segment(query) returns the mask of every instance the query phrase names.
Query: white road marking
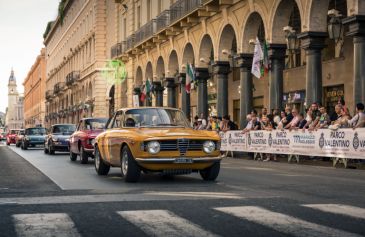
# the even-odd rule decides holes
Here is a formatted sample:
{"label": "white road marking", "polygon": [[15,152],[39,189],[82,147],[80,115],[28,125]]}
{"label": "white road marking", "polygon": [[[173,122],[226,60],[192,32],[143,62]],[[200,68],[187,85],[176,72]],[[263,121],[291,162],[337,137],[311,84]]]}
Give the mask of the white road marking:
{"label": "white road marking", "polygon": [[340,214],[349,216],[362,219],[365,219],[365,209],[363,208],[356,207],[347,205],[337,204],[304,204],[306,205],[301,205],[303,206],[315,209],[322,211],[336,214]]}
{"label": "white road marking", "polygon": [[263,225],[280,232],[295,236],[304,237],[310,236],[313,237],[344,237],[342,236],[350,237],[361,236],[359,235],[336,229],[305,221],[305,220],[298,219],[292,216],[270,211],[266,209],[260,207],[252,206],[232,206],[234,207],[229,207],[213,208],[216,210],[250,221]]}
{"label": "white road marking", "polygon": [[184,197],[197,197],[208,198],[227,199],[242,199],[243,197],[233,193],[228,193],[210,192],[147,192],[144,194],[155,195],[167,196]]}
{"label": "white road marking", "polygon": [[205,192],[207,193],[195,192],[146,192],[142,195],[138,194],[111,194],[89,195],[81,195],[59,196],[31,197],[7,198],[0,198],[0,204],[4,205],[9,203],[13,204],[26,205],[49,204],[60,204],[83,203],[108,202],[136,201],[175,200],[195,200],[203,198],[208,199],[243,199],[243,197],[234,194],[226,193],[214,193]]}
{"label": "white road marking", "polygon": [[125,219],[138,227],[147,234],[151,236],[172,236],[176,237],[197,236],[201,237],[204,236],[217,236],[212,233],[205,230],[195,224],[168,211],[164,210],[142,210],[138,211],[122,211],[116,212]]}
{"label": "white road marking", "polygon": [[80,235],[76,229],[74,224],[70,217],[64,213],[52,213],[46,214],[38,213],[36,214],[19,214],[13,215],[15,226],[16,231],[19,237],[32,237],[36,236],[49,237],[53,236],[62,237],[79,237]]}

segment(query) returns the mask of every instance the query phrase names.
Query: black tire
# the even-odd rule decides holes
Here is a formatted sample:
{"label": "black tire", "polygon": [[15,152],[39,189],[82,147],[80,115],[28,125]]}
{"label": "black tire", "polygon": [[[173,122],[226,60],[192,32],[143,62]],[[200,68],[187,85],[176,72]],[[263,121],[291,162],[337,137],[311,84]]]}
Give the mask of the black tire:
{"label": "black tire", "polygon": [[6,145],[9,146],[10,146],[10,143],[6,142]]}
{"label": "black tire", "polygon": [[20,145],[17,141],[16,146],[16,147],[20,147]]}
{"label": "black tire", "polygon": [[207,168],[203,170],[200,170],[200,174],[203,179],[203,180],[208,181],[213,181],[218,177],[220,169],[220,162],[217,162],[212,165],[212,166]]}
{"label": "black tire", "polygon": [[80,156],[81,164],[87,164],[88,162],[88,155],[85,151],[83,147],[84,146],[81,146],[80,151]]}
{"label": "black tire", "polygon": [[121,170],[122,174],[124,177],[126,182],[137,182],[139,179],[141,174],[141,170],[137,163],[134,159],[132,154],[128,146],[124,146],[122,150],[121,157]]}
{"label": "black tire", "polygon": [[95,145],[95,159],[94,166],[95,164],[95,169],[98,175],[103,175],[103,176],[108,174],[110,169],[110,165],[106,164],[103,160],[99,151],[97,147],[97,145]]}
{"label": "black tire", "polygon": [[28,149],[28,145],[27,144],[23,142],[22,145],[23,150],[27,150]]}
{"label": "black tire", "polygon": [[49,153],[48,147],[47,149],[45,145],[44,149],[44,153],[47,154]]}
{"label": "black tire", "polygon": [[73,153],[70,148],[70,160],[72,161],[76,161],[77,157],[77,154]]}
{"label": "black tire", "polygon": [[50,155],[54,155],[55,154],[55,150],[52,148],[52,144],[48,143],[48,147],[49,153]]}

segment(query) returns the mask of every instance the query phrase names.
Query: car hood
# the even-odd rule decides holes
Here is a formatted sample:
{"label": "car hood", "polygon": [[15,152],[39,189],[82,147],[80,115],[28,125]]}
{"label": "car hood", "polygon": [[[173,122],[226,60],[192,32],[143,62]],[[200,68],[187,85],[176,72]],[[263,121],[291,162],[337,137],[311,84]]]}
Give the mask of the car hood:
{"label": "car hood", "polygon": [[145,139],[154,138],[159,138],[163,139],[167,138],[174,138],[179,139],[177,138],[203,139],[207,139],[220,140],[219,136],[216,132],[212,131],[198,130],[194,130],[190,128],[183,128],[179,127],[181,128],[143,128],[135,129],[135,132],[139,135]]}

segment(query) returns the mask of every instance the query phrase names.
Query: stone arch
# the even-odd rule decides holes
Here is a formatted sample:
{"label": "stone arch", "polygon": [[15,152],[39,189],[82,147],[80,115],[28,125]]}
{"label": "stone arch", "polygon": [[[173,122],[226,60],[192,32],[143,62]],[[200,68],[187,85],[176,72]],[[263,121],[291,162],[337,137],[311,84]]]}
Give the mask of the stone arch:
{"label": "stone arch", "polygon": [[135,86],[141,86],[143,82],[143,74],[141,66],[138,66],[136,71],[135,82]]}
{"label": "stone arch", "polygon": [[195,64],[194,50],[192,45],[190,42],[186,44],[184,48],[182,62],[182,68],[184,68],[187,63]]}
{"label": "stone arch", "polygon": [[177,73],[179,72],[179,65],[178,58],[176,50],[172,50],[169,56],[168,65],[168,76],[173,76]]}
{"label": "stone arch", "polygon": [[243,27],[243,35],[241,44],[242,46],[242,52],[245,53],[253,53],[254,49],[255,48],[248,43],[252,39],[256,39],[257,36],[261,40],[265,40],[266,36],[266,31],[265,24],[262,17],[260,13],[256,12],[252,12],[248,17]]}
{"label": "stone arch", "polygon": [[153,69],[151,61],[149,61],[146,66],[145,79],[145,80],[150,79],[152,82],[153,80]]}
{"label": "stone arch", "polygon": [[[232,25],[230,24],[226,24],[228,25],[225,25],[220,36],[219,41],[219,46],[217,54],[218,56],[218,60],[223,61],[228,61],[230,56],[231,56],[237,52],[237,42],[236,33]],[[236,52],[231,52],[234,51]]]}
{"label": "stone arch", "polygon": [[302,20],[302,16],[303,14],[301,8],[300,1],[296,0],[279,0],[275,2],[274,9],[271,19],[272,24],[271,31],[271,43],[278,43],[285,44],[286,42],[285,33],[283,29],[285,26],[289,26],[293,27],[296,32],[297,33],[301,32]]}
{"label": "stone arch", "polygon": [[198,61],[199,59],[198,65],[204,67],[208,66],[213,60],[214,62],[214,47],[212,39],[210,35],[209,34],[205,34],[202,38],[200,42],[199,52]]}
{"label": "stone arch", "polygon": [[158,81],[160,80],[162,81],[165,76],[165,68],[164,61],[162,57],[163,56],[159,56],[158,61],[157,59],[156,72],[156,76]]}

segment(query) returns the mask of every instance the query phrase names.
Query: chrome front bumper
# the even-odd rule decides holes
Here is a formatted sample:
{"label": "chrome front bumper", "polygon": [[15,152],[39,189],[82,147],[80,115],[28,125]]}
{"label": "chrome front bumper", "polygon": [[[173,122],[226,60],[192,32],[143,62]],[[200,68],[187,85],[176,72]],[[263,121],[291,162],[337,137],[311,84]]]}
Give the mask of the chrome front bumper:
{"label": "chrome front bumper", "polygon": [[[178,157],[174,158],[138,158],[134,159],[139,163],[146,164],[188,164],[205,163],[209,163],[220,162],[222,158],[220,157],[199,157],[195,158],[189,157]],[[186,162],[183,161],[186,160]]]}

